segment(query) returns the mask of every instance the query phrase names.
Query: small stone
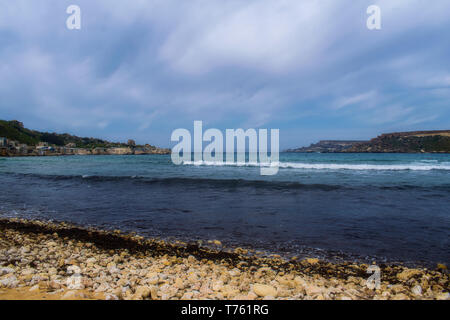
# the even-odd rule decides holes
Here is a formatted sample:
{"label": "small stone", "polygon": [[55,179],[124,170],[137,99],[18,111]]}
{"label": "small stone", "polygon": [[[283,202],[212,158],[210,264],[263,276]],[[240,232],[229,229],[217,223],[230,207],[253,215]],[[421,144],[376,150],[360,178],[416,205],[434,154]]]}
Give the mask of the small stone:
{"label": "small stone", "polygon": [[411,279],[412,278],[416,275],[422,274],[421,273],[421,271],[416,269],[409,269],[402,271],[403,272],[397,274],[397,278],[402,281],[406,281]]}
{"label": "small stone", "polygon": [[238,254],[244,254],[244,255],[248,253],[248,250],[238,247],[234,249],[234,252]]}
{"label": "small stone", "polygon": [[14,275],[12,275],[8,277],[1,280],[0,281],[0,285],[4,287],[12,288],[16,288],[19,283],[17,279]]}
{"label": "small stone", "polygon": [[229,272],[230,276],[235,277],[239,276],[240,274],[241,273],[239,269],[235,268],[233,269]]}
{"label": "small stone", "polygon": [[311,297],[313,297],[321,294],[322,292],[321,288],[315,285],[310,285],[305,287],[306,294]]}
{"label": "small stone", "polygon": [[116,267],[112,267],[108,269],[109,273],[111,274],[115,274],[120,273],[120,269],[119,269]]}
{"label": "small stone", "polygon": [[276,278],[277,282],[282,285],[290,288],[294,288],[296,285],[295,281],[293,280],[288,279],[284,277],[280,277],[280,276]]}
{"label": "small stone", "polygon": [[260,284],[254,284],[253,287],[253,292],[257,295],[261,297],[271,296],[276,297],[277,295],[277,290],[273,287],[268,285]]}
{"label": "small stone", "polygon": [[302,288],[307,286],[307,283],[302,277],[298,276],[294,278],[294,283],[295,283],[297,287],[301,287]]}
{"label": "small stone", "polygon": [[99,285],[95,291],[96,292],[104,292],[110,288],[110,287],[107,283],[103,283]]}
{"label": "small stone", "polygon": [[69,291],[67,292],[63,295],[61,299],[64,300],[72,300],[77,299],[77,295],[76,291]]}
{"label": "small stone", "polygon": [[167,266],[171,266],[172,263],[168,260],[166,259],[162,259],[161,261],[163,265]]}
{"label": "small stone", "polygon": [[319,261],[319,259],[315,258],[308,258],[303,261],[305,261],[309,264],[313,265],[318,263]]}
{"label": "small stone", "polygon": [[187,260],[188,260],[188,263],[193,264],[197,262],[197,260],[194,256],[190,255]]}
{"label": "small stone", "polygon": [[152,300],[157,300],[158,298],[158,290],[156,286],[152,286],[150,289],[150,296]]}
{"label": "small stone", "polygon": [[30,252],[30,248],[26,246],[24,247],[22,247],[21,252],[24,253],[29,253]]}
{"label": "small stone", "polygon": [[391,298],[394,300],[410,300],[410,298],[406,295],[402,293],[400,293],[395,295]]}
{"label": "small stone", "polygon": [[66,279],[66,285],[68,289],[73,290],[77,290],[84,289],[84,286],[82,282],[82,278],[81,276],[76,274]]}
{"label": "small stone", "polygon": [[176,278],[175,282],[174,286],[175,284],[175,288],[176,286],[177,288],[182,290],[185,287],[183,282],[182,279],[178,278]]}
{"label": "small stone", "polygon": [[416,286],[412,288],[412,292],[413,294],[418,296],[422,295],[422,287],[420,285],[416,285]]}
{"label": "small stone", "polygon": [[81,279],[81,283],[84,287],[85,288],[89,288],[93,287],[93,283],[94,284],[92,280],[86,277],[84,277]]}
{"label": "small stone", "polygon": [[191,292],[186,292],[186,294],[185,292],[181,298],[181,300],[192,300],[193,296],[193,293]]}
{"label": "small stone", "polygon": [[154,272],[149,272],[146,274],[146,278],[151,278],[158,277],[158,273]]}
{"label": "small stone", "polygon": [[89,258],[86,260],[86,263],[93,263],[93,264],[97,262],[97,259],[93,257]]}
{"label": "small stone", "polygon": [[224,285],[223,281],[219,280],[215,282],[214,282],[212,286],[212,290],[216,291],[220,291],[223,287]]}
{"label": "small stone", "polygon": [[35,285],[28,290],[31,292],[38,292],[39,290],[39,285]]}
{"label": "small stone", "polygon": [[108,294],[105,296],[105,300],[119,300],[119,299],[116,295],[112,294]]}
{"label": "small stone", "polygon": [[49,286],[50,289],[55,290],[61,289],[62,285],[61,287],[61,284],[55,281],[50,281]]}
{"label": "small stone", "polygon": [[4,267],[0,268],[0,276],[6,275],[7,274],[11,274],[15,272],[16,271],[12,268],[7,267]]}
{"label": "small stone", "polygon": [[228,285],[225,285],[223,288],[221,294],[222,292],[223,296],[228,298],[229,299],[236,296],[240,294],[240,290],[237,289]]}
{"label": "small stone", "polygon": [[435,296],[436,299],[439,300],[449,300],[450,298],[450,293],[448,292],[443,292],[445,293],[441,293]]}
{"label": "small stone", "polygon": [[116,264],[113,262],[111,262],[107,264],[107,269],[116,268]]}
{"label": "small stone", "polygon": [[49,286],[48,282],[40,282],[38,285],[40,290],[43,291],[48,291],[49,287]]}
{"label": "small stone", "polygon": [[57,273],[58,272],[56,268],[53,267],[48,269],[48,274],[51,275],[56,275]]}
{"label": "small stone", "polygon": [[134,297],[138,300],[147,298],[148,297],[151,295],[151,291],[149,287],[145,286],[141,286],[136,289]]}
{"label": "small stone", "polygon": [[23,269],[22,274],[24,276],[33,275],[36,271],[35,269],[29,268],[24,270]]}
{"label": "small stone", "polygon": [[246,297],[244,300],[254,300],[258,297],[254,292],[250,292]]}
{"label": "small stone", "polygon": [[123,287],[129,285],[129,283],[128,279],[124,278],[122,278],[118,280],[117,283],[118,286]]}
{"label": "small stone", "polygon": [[190,274],[187,279],[188,279],[188,281],[192,284],[196,283],[198,280],[198,276],[194,273],[192,274]]}
{"label": "small stone", "polygon": [[147,279],[147,283],[151,285],[157,285],[159,282],[159,277],[157,276],[155,276]]}

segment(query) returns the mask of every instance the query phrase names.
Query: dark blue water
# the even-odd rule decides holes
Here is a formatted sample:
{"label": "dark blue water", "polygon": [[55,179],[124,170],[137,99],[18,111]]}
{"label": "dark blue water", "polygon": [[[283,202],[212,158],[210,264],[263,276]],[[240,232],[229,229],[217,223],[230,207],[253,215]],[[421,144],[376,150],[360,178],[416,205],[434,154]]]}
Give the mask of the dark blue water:
{"label": "dark blue water", "polygon": [[332,259],[338,256],[347,259],[371,259],[429,264],[450,262],[450,155],[352,154],[280,154],[280,172],[274,176],[261,176],[258,167],[249,165],[224,166],[210,163],[173,165],[169,156],[90,156],[15,158],[0,158],[0,215],[62,220],[81,224],[135,231],[143,235],[188,240],[203,240],[218,239],[228,246],[243,246],[289,255],[315,255]]}

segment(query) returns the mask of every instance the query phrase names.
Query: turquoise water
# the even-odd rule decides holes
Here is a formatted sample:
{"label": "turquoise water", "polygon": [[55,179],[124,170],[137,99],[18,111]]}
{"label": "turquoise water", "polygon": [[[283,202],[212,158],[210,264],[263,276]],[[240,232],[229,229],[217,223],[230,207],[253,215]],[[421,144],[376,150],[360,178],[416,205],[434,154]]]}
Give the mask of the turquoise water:
{"label": "turquoise water", "polygon": [[425,154],[318,154],[282,153],[280,157],[279,174],[272,176],[261,176],[259,166],[252,164],[236,164],[232,165],[201,162],[194,162],[178,166],[173,165],[170,156],[85,156],[63,157],[39,157],[5,158],[0,164],[0,172],[4,173],[8,172],[13,173],[72,176],[113,176],[163,178],[173,177],[196,178],[233,179],[276,181],[284,181],[304,183],[342,184],[351,185],[395,185],[408,184],[418,186],[437,186],[450,184],[450,155],[446,154],[429,155]]}
{"label": "turquoise water", "polygon": [[0,214],[7,216],[25,216],[37,218],[64,220],[83,224],[137,231],[145,235],[186,239],[218,239],[231,246],[238,245],[295,255],[314,255],[332,257],[391,260],[423,263],[450,262],[449,238],[450,230],[450,154],[305,154],[281,153],[279,173],[273,176],[261,176],[259,167],[251,164],[190,163],[178,166],[172,164],[170,156],[165,155],[129,156],[93,156],[0,158],[0,174],[3,182],[0,187]]}

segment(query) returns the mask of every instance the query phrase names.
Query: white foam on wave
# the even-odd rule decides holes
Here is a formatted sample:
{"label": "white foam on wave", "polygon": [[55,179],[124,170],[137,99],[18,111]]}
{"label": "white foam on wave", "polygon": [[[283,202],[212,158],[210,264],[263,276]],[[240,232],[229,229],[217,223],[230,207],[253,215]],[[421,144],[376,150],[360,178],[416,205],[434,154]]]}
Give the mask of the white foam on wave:
{"label": "white foam on wave", "polygon": [[450,170],[450,165],[442,164],[436,164],[432,165],[428,164],[358,164],[348,164],[344,163],[340,164],[322,163],[307,163],[285,162],[260,163],[238,162],[231,163],[223,162],[199,161],[184,161],[183,165],[206,166],[235,166],[239,167],[248,166],[252,167],[261,166],[267,167],[270,166],[282,168],[316,170],[358,170],[362,171],[369,170],[382,170],[386,171],[390,170],[395,171],[407,170],[416,171],[445,170]]}

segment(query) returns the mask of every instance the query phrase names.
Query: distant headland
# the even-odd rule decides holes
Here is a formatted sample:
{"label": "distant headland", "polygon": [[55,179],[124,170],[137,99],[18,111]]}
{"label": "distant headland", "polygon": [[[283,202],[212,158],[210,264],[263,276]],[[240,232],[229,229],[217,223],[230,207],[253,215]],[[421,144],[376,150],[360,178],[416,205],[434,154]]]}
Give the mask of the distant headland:
{"label": "distant headland", "polygon": [[324,140],[306,147],[285,150],[286,152],[311,153],[400,153],[450,153],[450,130],[444,130],[440,131],[423,131],[401,132],[383,134],[369,141],[339,140]]}
{"label": "distant headland", "polygon": [[16,120],[10,121],[0,120],[0,156],[47,156],[70,155],[128,155],[159,154],[170,154],[170,149],[159,148],[148,144],[142,145],[136,145],[135,141],[130,139],[127,143],[111,142],[95,138],[84,138],[67,134],[62,134],[43,132],[28,129],[24,127],[23,123]]}

